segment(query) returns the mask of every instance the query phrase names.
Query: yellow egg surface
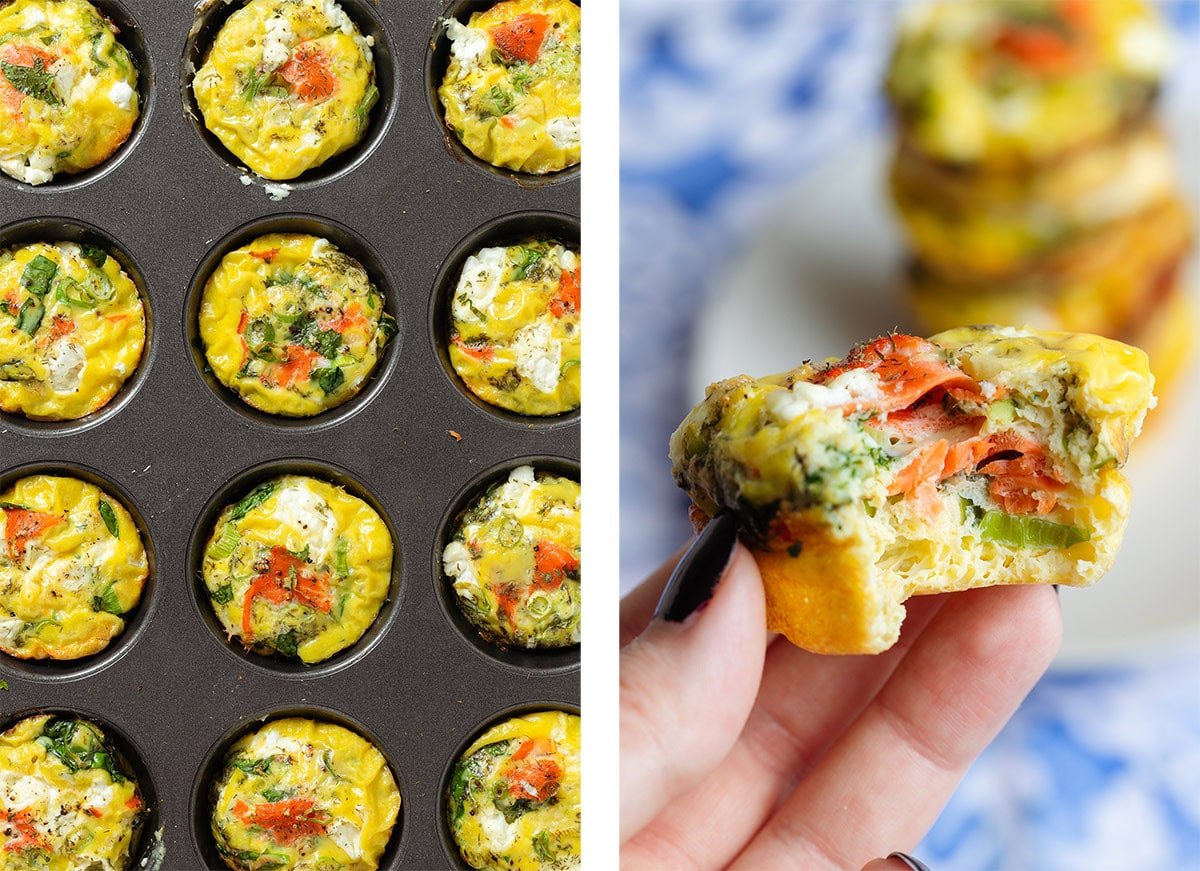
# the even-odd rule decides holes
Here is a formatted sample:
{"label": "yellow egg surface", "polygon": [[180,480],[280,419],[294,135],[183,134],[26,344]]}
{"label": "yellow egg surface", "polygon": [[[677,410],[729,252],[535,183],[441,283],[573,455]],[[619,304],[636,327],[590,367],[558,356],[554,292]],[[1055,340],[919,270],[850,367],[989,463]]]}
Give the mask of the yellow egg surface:
{"label": "yellow egg surface", "polygon": [[147,557],[138,529],[124,506],[93,484],[70,477],[36,475],[20,479],[0,495],[0,524],[5,548],[0,553],[0,650],[19,658],[74,659],[100,652],[125,629],[124,615],[138,604],[148,573]]}
{"label": "yellow egg surface", "polygon": [[546,417],[579,408],[581,398],[581,265],[579,255],[559,243],[542,240],[528,240],[517,246],[483,248],[466,260],[452,300],[449,355],[452,365],[470,391],[487,403],[521,414]]}
{"label": "yellow egg surface", "polygon": [[580,163],[580,86],[581,14],[579,6],[569,0],[505,0],[485,11],[473,14],[466,25],[454,20],[447,21],[447,35],[451,41],[451,58],[439,92],[447,124],[474,155],[495,166],[533,174],[544,174]]}
{"label": "yellow egg surface", "polygon": [[126,48],[117,41],[117,28],[85,0],[16,0],[0,7],[0,170],[14,178],[34,185],[46,183],[58,172],[75,173],[94,167],[109,157],[128,138],[139,115],[138,72]]}
{"label": "yellow egg surface", "polygon": [[460,610],[485,638],[500,645],[527,648],[556,648],[580,642],[581,572],[580,485],[576,481],[523,466],[513,470],[505,481],[495,485],[467,510],[443,554],[444,571],[452,581]]}
{"label": "yellow egg surface", "polygon": [[987,0],[965,3],[942,1],[918,6],[904,19],[888,78],[888,90],[905,132],[918,149],[936,160],[1004,168],[1039,162],[1108,137],[1147,111],[1170,59],[1169,37],[1153,6],[1138,0]]}
{"label": "yellow egg surface", "polygon": [[467,749],[453,771],[447,799],[451,833],[464,861],[473,868],[513,871],[565,871],[581,867],[581,842],[580,717],[562,712],[548,711],[511,718],[487,730]]}
{"label": "yellow egg surface", "polygon": [[206,127],[239,159],[260,176],[275,180],[292,180],[359,142],[368,126],[371,111],[378,99],[371,43],[334,0],[251,0],[226,19],[193,83],[193,91]]}
{"label": "yellow egg surface", "polygon": [[386,344],[396,330],[396,322],[384,309],[384,299],[362,266],[325,239],[301,234],[270,234],[226,254],[204,287],[198,323],[207,361],[219,381],[236,392],[248,404],[267,413],[295,417],[311,416],[338,406],[356,395],[374,370]]}
{"label": "yellow egg surface", "polygon": [[42,420],[74,420],[105,406],[140,365],[145,343],[146,323],[143,302],[136,286],[115,259],[99,248],[64,242],[55,244],[33,243],[0,252],[0,410]]}
{"label": "yellow egg surface", "polygon": [[239,638],[247,648],[263,654],[278,653],[310,664],[319,662],[355,643],[374,621],[389,592],[394,547],[386,524],[368,504],[334,485],[309,477],[289,475],[265,482],[221,512],[205,550],[202,568],[203,580],[217,616],[230,638]]}
{"label": "yellow egg surface", "polygon": [[123,767],[117,752],[97,725],[69,715],[41,715],[24,719],[0,735],[0,866],[9,871],[74,871],[87,868],[96,871],[123,871],[132,867],[130,853],[135,846],[145,812],[138,784]]}
{"label": "yellow egg surface", "polygon": [[300,871],[372,871],[377,868],[398,817],[401,800],[396,781],[382,753],[366,739],[339,725],[298,718],[275,720],[238,740],[229,750],[221,774],[213,786],[212,831],[218,849],[227,865],[236,871],[284,868]]}

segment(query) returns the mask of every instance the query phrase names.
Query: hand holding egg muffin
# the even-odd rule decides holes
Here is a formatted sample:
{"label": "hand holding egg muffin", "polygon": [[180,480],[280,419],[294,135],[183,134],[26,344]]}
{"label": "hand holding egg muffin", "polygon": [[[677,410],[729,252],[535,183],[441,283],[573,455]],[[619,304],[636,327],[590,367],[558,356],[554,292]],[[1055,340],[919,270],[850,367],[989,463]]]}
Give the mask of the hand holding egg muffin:
{"label": "hand holding egg muffin", "polygon": [[112,155],[129,136],[140,113],[137,70],[127,49],[118,40],[118,28],[86,0],[13,0],[0,8],[0,171],[30,185],[46,184],[58,173],[78,173],[98,165]]}

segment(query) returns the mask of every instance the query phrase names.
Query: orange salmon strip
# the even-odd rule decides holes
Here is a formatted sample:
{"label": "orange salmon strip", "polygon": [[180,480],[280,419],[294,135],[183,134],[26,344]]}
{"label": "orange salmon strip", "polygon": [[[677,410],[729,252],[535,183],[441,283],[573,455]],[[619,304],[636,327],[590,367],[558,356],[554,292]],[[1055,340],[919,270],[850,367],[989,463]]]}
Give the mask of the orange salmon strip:
{"label": "orange salmon strip", "polygon": [[510,21],[492,28],[490,34],[497,47],[504,53],[514,58],[531,64],[537,61],[550,21],[547,15],[527,13],[515,17]]}

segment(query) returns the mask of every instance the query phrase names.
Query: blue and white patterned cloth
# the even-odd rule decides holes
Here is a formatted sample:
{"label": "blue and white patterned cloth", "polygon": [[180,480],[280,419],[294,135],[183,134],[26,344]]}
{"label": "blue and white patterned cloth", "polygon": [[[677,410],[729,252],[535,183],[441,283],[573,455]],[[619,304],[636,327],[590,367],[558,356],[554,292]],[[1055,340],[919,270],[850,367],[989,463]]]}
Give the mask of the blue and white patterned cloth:
{"label": "blue and white patterned cloth", "polygon": [[[878,0],[622,0],[621,529],[622,590],[632,587],[687,537],[686,501],[673,486],[665,454],[667,438],[689,406],[683,385],[694,317],[715,266],[743,241],[775,188],[804,174],[857,136],[876,135],[884,116],[878,87],[893,35],[896,4]],[[935,869],[1010,871],[1200,870],[1200,649],[1187,649],[1148,665],[1049,674],[969,775],[917,853]],[[1175,0],[1164,5],[1180,36],[1180,63],[1171,84],[1173,99],[1200,100],[1200,0]]]}

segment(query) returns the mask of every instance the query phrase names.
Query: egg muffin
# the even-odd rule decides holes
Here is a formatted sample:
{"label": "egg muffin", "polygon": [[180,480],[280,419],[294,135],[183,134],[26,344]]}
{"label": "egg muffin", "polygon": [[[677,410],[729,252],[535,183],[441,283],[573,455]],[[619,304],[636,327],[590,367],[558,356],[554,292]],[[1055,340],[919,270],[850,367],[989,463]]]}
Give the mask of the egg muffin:
{"label": "egg muffin", "polygon": [[38,715],[22,720],[0,735],[0,866],[11,871],[68,871],[83,869],[98,871],[124,871],[133,867],[132,851],[136,848],[146,811],[138,784],[100,727],[86,720],[68,715]]}
{"label": "egg muffin", "polygon": [[904,136],[914,148],[934,161],[995,169],[1020,167],[1051,160],[1109,138],[1148,113],[1171,55],[1168,33],[1151,4],[1135,0],[984,0],[967,3],[946,0],[917,6],[903,20],[886,85]]}
{"label": "egg muffin", "polygon": [[359,143],[369,126],[371,113],[378,99],[371,37],[365,37],[335,0],[250,0],[224,22],[191,86],[206,127],[242,162],[261,177],[279,181],[294,179]]}
{"label": "egg muffin", "polygon": [[1079,237],[1040,267],[1005,278],[956,278],[940,274],[923,262],[912,263],[907,276],[907,294],[922,324],[929,330],[943,330],[965,323],[1029,324],[1040,328],[1102,333],[1109,336],[1128,336],[1133,322],[1150,310],[1174,285],[1192,238],[1192,219],[1182,203],[1172,197],[1137,216]]}
{"label": "egg muffin", "polygon": [[375,871],[398,818],[401,798],[394,776],[381,752],[367,740],[342,726],[307,719],[291,718],[272,721],[238,740],[228,751],[220,776],[213,784],[211,828],[217,848],[226,864],[236,871],[262,871],[269,868],[286,868],[298,871]]}
{"label": "egg muffin", "polygon": [[487,730],[466,751],[453,769],[446,803],[451,834],[464,861],[472,868],[517,871],[565,871],[581,867],[580,717],[562,712],[548,711],[511,718]]}
{"label": "egg muffin", "polygon": [[394,318],[385,311],[384,298],[361,265],[324,238],[297,234],[270,234],[226,254],[204,287],[198,323],[207,361],[216,378],[256,409],[279,416],[308,417],[336,407],[356,395],[371,375],[397,327]]}
{"label": "egg muffin", "polygon": [[220,513],[203,555],[202,577],[217,617],[230,638],[238,638],[247,649],[265,655],[277,653],[310,664],[325,660],[356,642],[374,622],[389,592],[394,547],[387,526],[375,510],[362,500],[329,483],[309,477],[288,475],[263,483]]}
{"label": "egg muffin", "polygon": [[138,605],[148,573],[148,559],[137,527],[122,503],[90,483],[70,477],[36,475],[20,479],[0,495],[0,527],[5,545],[0,555],[0,651],[22,659],[75,659],[100,652],[125,629],[125,615]]}
{"label": "egg muffin", "polygon": [[0,4],[0,170],[18,180],[37,186],[50,181],[58,173],[76,173],[92,168],[110,157],[128,138],[139,116],[138,71],[127,49],[117,40],[118,28],[86,0],[15,0]]}
{"label": "egg muffin", "polygon": [[116,260],[99,247],[64,242],[55,244],[35,243],[0,251],[0,409],[40,420],[75,420],[104,407],[138,368],[146,341],[146,319],[140,292]]}
{"label": "egg muffin", "polygon": [[490,487],[462,516],[443,552],[443,569],[452,583],[460,610],[484,638],[503,647],[559,648],[580,642],[580,587],[581,573],[580,488],[578,482],[523,466],[514,469],[505,480]]}
{"label": "egg muffin", "polygon": [[1058,257],[1092,232],[1102,232],[1119,221],[1134,221],[1174,197],[1177,178],[1174,156],[1163,134],[1152,125],[1143,124],[1118,137],[1049,164],[1020,173],[964,172],[929,160],[904,142],[898,146],[891,169],[891,194],[914,254],[936,272],[965,278],[998,279],[1041,266],[1046,259]]}
{"label": "egg muffin", "polygon": [[471,392],[491,405],[528,416],[551,416],[579,408],[581,385],[581,265],[579,255],[556,242],[530,239],[520,245],[484,248],[467,259],[452,298],[449,355],[454,369]]}
{"label": "egg muffin", "polygon": [[758,564],[764,584],[769,627],[803,648],[820,653],[876,653],[897,642],[907,597],[1002,584],[1046,583],[1086,587],[1106,572],[1116,557],[1128,515],[1131,491],[1120,470],[1155,398],[1146,353],[1117,341],[1084,334],[998,327],[959,328],[926,339],[900,334],[886,335],[856,348],[846,358],[759,379],[741,375],[713,385],[671,438],[670,454],[677,483],[689,494],[699,525],[720,512],[732,513]]}
{"label": "egg muffin", "polygon": [[485,11],[472,14],[467,24],[447,19],[446,32],[451,44],[449,65],[438,92],[449,128],[476,157],[494,166],[537,175],[560,170],[580,163],[580,84],[581,14],[579,6],[569,0],[505,0]]}

